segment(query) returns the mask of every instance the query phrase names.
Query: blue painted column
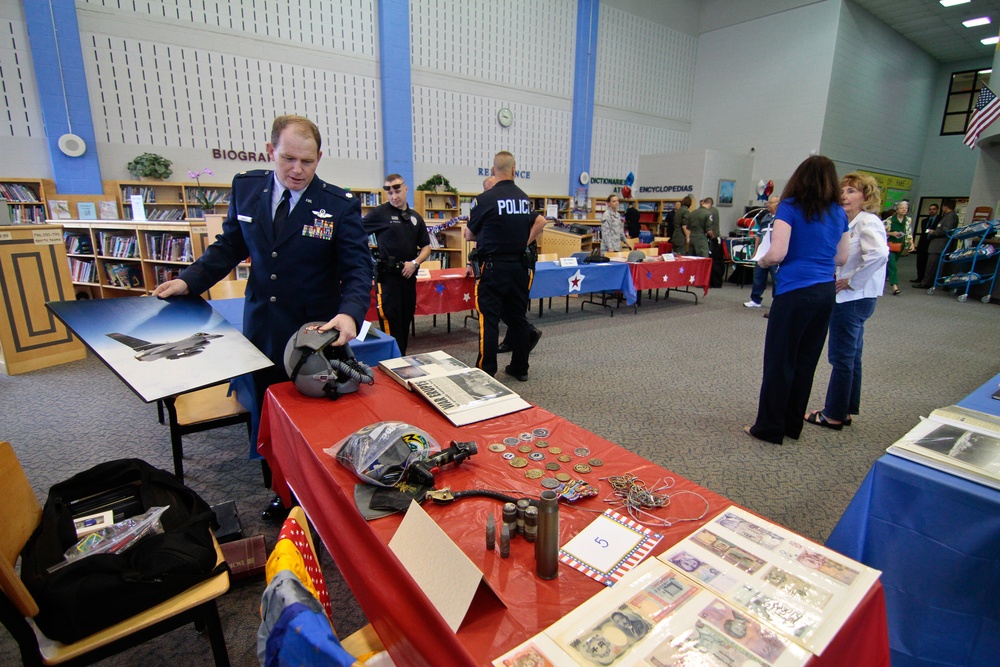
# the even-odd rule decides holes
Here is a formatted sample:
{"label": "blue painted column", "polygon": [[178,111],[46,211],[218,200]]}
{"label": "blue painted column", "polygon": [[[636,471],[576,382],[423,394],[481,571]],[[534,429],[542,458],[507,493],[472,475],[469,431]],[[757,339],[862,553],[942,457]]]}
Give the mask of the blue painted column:
{"label": "blue painted column", "polygon": [[385,174],[400,173],[408,185],[411,193],[415,190],[413,175],[413,120],[411,96],[410,19],[408,0],[378,0],[379,56],[383,151]]}
{"label": "blue painted column", "polygon": [[583,187],[578,180],[581,172],[585,171],[589,173],[593,130],[594,104],[594,90],[596,75],[596,62],[599,21],[599,0],[578,0],[576,35],[576,44],[572,120],[568,194],[573,197],[578,187]]}
{"label": "blue painted column", "polygon": [[[58,194],[101,194],[103,190],[76,12],[74,0],[23,0],[24,9],[51,164]],[[86,144],[86,151],[81,157],[70,157],[62,153],[58,146],[58,140],[62,135],[70,132],[82,138]]]}

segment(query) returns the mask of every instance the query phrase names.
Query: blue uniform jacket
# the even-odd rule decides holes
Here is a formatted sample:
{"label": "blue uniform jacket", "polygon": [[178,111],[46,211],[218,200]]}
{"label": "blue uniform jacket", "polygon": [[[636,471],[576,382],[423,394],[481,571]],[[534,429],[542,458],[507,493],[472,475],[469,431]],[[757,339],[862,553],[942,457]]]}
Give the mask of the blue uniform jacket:
{"label": "blue uniform jacket", "polygon": [[262,352],[281,367],[285,343],[302,324],[311,321],[327,321],[341,313],[349,315],[360,325],[371,303],[372,267],[366,235],[361,224],[360,202],[347,191],[314,177],[291,212],[278,239],[274,239],[271,206],[272,170],[256,170],[239,174],[234,178],[228,214],[223,224],[223,232],[196,262],[180,274],[193,294],[202,293],[222,278],[240,262],[250,256],[251,268],[245,298],[243,332]]}

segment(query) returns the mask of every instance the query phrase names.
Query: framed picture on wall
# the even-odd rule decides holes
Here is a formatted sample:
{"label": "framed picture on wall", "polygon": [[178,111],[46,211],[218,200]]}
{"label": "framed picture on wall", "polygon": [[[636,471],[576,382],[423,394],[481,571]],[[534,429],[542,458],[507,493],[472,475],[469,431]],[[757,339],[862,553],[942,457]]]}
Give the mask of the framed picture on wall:
{"label": "framed picture on wall", "polygon": [[720,179],[717,202],[717,206],[722,207],[733,207],[735,187],[735,180]]}

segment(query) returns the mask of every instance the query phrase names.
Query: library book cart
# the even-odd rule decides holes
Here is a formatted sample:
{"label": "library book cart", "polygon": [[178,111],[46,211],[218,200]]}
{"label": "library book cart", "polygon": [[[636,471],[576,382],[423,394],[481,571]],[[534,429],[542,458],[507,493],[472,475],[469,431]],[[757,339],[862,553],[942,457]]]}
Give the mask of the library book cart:
{"label": "library book cart", "polygon": [[[980,298],[983,303],[989,303],[996,279],[1000,253],[997,245],[988,242],[1000,229],[1000,219],[991,221],[980,221],[957,228],[948,234],[949,238],[947,248],[955,248],[940,255],[934,285],[928,289],[928,294],[933,294],[937,287],[947,288],[952,296],[958,295],[958,302],[966,302],[972,285],[987,284],[986,294]],[[945,271],[951,265],[962,270],[945,275]]]}

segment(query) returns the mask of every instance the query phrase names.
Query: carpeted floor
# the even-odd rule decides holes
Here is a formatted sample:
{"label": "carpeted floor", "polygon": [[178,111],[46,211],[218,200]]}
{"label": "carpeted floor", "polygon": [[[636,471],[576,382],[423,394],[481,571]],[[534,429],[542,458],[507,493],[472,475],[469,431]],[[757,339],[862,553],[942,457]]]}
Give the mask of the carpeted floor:
{"label": "carpeted floor", "polygon": [[[932,296],[904,285],[902,295],[883,297],[867,327],[862,415],[840,433],[807,425],[800,441],[782,446],[766,445],[743,434],[740,427],[752,423],[756,412],[766,309],[744,308],[750,289],[729,284],[695,303],[689,296],[675,295],[655,303],[647,298],[637,313],[623,306],[612,318],[595,308],[580,312],[579,299],[571,299],[568,315],[557,298],[542,319],[530,318],[545,334],[531,358],[530,381],[522,384],[500,373],[524,398],[821,543],[826,539],[874,460],[933,408],[956,402],[998,372],[997,337],[998,307],[974,301],[961,303],[940,290]],[[135,456],[172,470],[167,428],[157,423],[155,406],[144,404],[94,357],[87,360],[12,377],[0,374],[0,439],[11,441],[42,501],[48,486],[103,460]],[[246,430],[233,427],[185,437],[185,480],[212,504],[236,500],[246,535],[263,533],[271,548],[278,528],[261,522],[258,513],[272,495],[262,486],[259,465],[246,461]],[[238,584],[219,602],[233,666],[256,665],[255,642],[262,578]],[[102,664],[113,665],[212,665],[208,643],[185,627]],[[470,364],[475,362],[478,332],[453,315],[453,332],[446,334],[443,319],[419,318],[409,353],[442,349]],[[344,637],[367,622],[327,554],[323,566],[335,604],[338,632]],[[825,356],[818,366],[810,405],[821,408],[830,371]],[[19,663],[15,642],[4,632],[0,636],[0,665]],[[901,259],[901,277],[913,277],[913,257]]]}

